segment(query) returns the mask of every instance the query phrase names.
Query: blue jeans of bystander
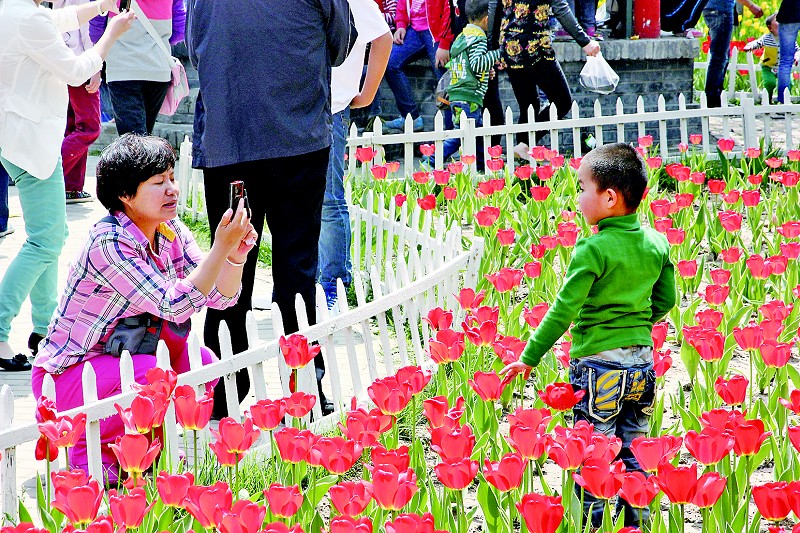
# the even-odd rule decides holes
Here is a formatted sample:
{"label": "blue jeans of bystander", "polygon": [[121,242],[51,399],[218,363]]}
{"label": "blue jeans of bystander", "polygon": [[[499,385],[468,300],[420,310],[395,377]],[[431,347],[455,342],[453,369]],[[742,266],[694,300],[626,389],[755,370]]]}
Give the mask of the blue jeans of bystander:
{"label": "blue jeans of bystander", "polygon": [[791,69],[793,64],[796,45],[797,36],[800,31],[800,23],[781,23],[778,27],[780,48],[779,52],[778,85],[778,93],[777,102],[784,103],[783,95],[785,89],[791,87]]}
{"label": "blue jeans of bystander", "polygon": [[[479,127],[482,126],[482,107],[467,102],[453,101],[450,105],[454,124],[458,127],[462,112],[469,118],[475,119],[475,125]],[[462,141],[458,138],[450,138],[443,141],[443,156],[445,162],[459,150]],[[482,143],[482,138],[478,138],[477,154],[470,155],[477,155],[482,159],[483,150]]]}
{"label": "blue jeans of bystander", "polygon": [[351,229],[348,208],[346,201],[343,181],[345,172],[344,157],[349,126],[350,107],[332,116],[333,129],[332,140],[326,178],[326,186],[322,208],[322,218],[319,241],[319,272],[318,279],[325,292],[329,306],[336,300],[336,280],[341,279],[345,286],[350,285],[352,268],[350,253]]}
{"label": "blue jeans of bystander", "polygon": [[420,116],[419,108],[415,102],[413,92],[407,76],[403,70],[407,64],[425,51],[429,59],[437,80],[446,70],[436,66],[435,54],[438,47],[434,41],[429,30],[418,32],[409,27],[402,45],[394,44],[391,53],[385,74],[385,78],[396,99],[397,107],[401,117],[405,118],[410,113],[414,119]]}
{"label": "blue jeans of bystander", "polygon": [[709,56],[706,77],[705,93],[708,107],[720,107],[724,81],[730,56],[730,45],[733,28],[733,9],[727,12],[714,9],[703,9],[703,16],[709,30],[710,40]]}

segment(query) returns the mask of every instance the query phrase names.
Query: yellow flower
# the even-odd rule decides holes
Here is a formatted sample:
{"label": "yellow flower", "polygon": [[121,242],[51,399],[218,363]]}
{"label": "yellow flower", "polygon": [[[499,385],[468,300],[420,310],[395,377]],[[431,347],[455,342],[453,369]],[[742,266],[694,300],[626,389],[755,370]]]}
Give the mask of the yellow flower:
{"label": "yellow flower", "polygon": [[518,19],[520,19],[528,16],[530,12],[530,6],[527,4],[517,4],[514,11],[515,17]]}
{"label": "yellow flower", "polygon": [[534,16],[537,21],[542,22],[549,19],[550,14],[550,10],[549,5],[540,5],[536,8]]}
{"label": "yellow flower", "polygon": [[506,41],[506,52],[510,57],[514,57],[518,55],[523,51],[518,40]]}

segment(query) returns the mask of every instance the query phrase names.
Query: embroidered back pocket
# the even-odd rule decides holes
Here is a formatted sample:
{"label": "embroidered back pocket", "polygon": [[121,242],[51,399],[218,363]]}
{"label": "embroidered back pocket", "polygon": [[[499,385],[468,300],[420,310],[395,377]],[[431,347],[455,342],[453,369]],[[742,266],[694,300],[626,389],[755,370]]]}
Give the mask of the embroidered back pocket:
{"label": "embroidered back pocket", "polygon": [[588,389],[589,397],[588,406],[590,415],[599,421],[606,422],[617,415],[622,407],[623,392],[626,388],[627,372],[621,369],[600,368],[593,366],[588,366]]}

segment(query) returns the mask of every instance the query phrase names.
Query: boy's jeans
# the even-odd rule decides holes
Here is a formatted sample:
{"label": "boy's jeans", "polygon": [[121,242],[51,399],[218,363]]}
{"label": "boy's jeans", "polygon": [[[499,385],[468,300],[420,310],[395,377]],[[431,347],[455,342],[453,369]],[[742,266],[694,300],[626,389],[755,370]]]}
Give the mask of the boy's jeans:
{"label": "boy's jeans", "polygon": [[791,86],[791,70],[794,59],[795,50],[797,35],[800,30],[800,23],[780,23],[778,28],[780,46],[779,55],[778,82],[778,89],[777,102],[784,103],[783,98],[784,90]]}
{"label": "boy's jeans", "polygon": [[[642,471],[630,448],[633,439],[647,435],[655,398],[655,375],[653,369],[652,347],[632,346],[601,352],[594,355],[570,360],[570,380],[575,390],[585,390],[586,394],[573,410],[574,421],[584,420],[593,424],[596,432],[619,437],[622,442],[622,448],[618,457],[625,464],[627,471]],[[605,500],[597,499],[586,490],[584,496],[584,515],[591,513],[592,527],[601,526]],[[622,499],[618,498],[616,512],[625,509],[625,525],[638,526],[640,511],[644,522],[649,519],[649,510],[632,508]],[[579,498],[581,488],[576,485],[576,491]]]}
{"label": "boy's jeans", "polygon": [[730,45],[733,28],[733,9],[727,12],[714,9],[703,9],[703,16],[709,30],[710,42],[705,91],[708,107],[720,107],[722,90],[730,55]]}
{"label": "boy's jeans", "polygon": [[[342,111],[332,115],[332,141],[326,179],[326,186],[322,208],[322,220],[319,241],[319,272],[318,279],[327,295],[336,295],[336,279],[341,278],[345,286],[350,286],[352,269],[350,253],[351,231],[349,213],[346,201],[343,180],[345,170],[344,157],[350,120],[350,108],[348,107]],[[336,298],[329,298],[330,302]]]}
{"label": "boy's jeans", "polygon": [[[471,103],[460,101],[453,101],[450,105],[454,123],[457,127],[460,121],[462,111],[469,118],[475,119],[475,126],[478,127],[482,126],[482,116],[483,108]],[[458,151],[461,145],[461,139],[457,138],[444,139],[443,146],[443,159],[445,162],[454,154]],[[476,155],[482,160],[483,153],[482,138],[479,137],[476,148],[478,153],[469,155]]]}

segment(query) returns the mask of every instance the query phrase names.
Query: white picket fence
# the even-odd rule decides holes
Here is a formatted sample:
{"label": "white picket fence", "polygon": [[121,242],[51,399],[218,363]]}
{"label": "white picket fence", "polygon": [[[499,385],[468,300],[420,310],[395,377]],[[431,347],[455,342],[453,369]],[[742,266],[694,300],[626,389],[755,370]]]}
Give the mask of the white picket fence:
{"label": "white picket fence", "polygon": [[[730,59],[727,68],[728,88],[723,92],[723,96],[729,100],[737,99],[748,97],[752,98],[757,102],[770,103],[765,89],[760,88],[756,72],[761,70],[760,62],[759,64],[760,59],[754,56],[753,52],[745,52],[745,59],[743,63],[739,63],[739,50],[734,48],[731,52]],[[749,91],[736,91],[736,80],[740,70],[745,70],[748,81]],[[708,63],[695,61],[693,69],[706,71]],[[800,67],[792,66],[792,72],[800,71]]]}
{"label": "white picket fence", "polygon": [[[455,295],[461,286],[475,284],[483,248],[483,241],[475,238],[468,249],[463,248],[460,228],[446,229],[442,220],[434,224],[431,213],[415,207],[409,214],[405,205],[398,213],[393,206],[387,211],[385,198],[366,195],[366,208],[352,206],[354,251],[354,284],[358,305],[349,310],[343,284],[339,283],[340,314],[329,317],[323,290],[317,286],[318,324],[307,325],[304,303],[298,294],[296,307],[301,333],[311,341],[318,341],[322,347],[332,399],[338,411],[354,396],[362,402],[367,398],[366,389],[373,380],[394,373],[396,368],[409,364],[433,365],[423,348],[430,331],[423,318],[432,307],[456,308]],[[269,397],[267,378],[280,379],[282,395],[287,396],[289,371],[281,357],[277,339],[283,332],[281,315],[275,304],[271,311],[275,339],[265,342],[259,338],[256,321],[251,312],[247,322],[249,350],[233,355],[228,329],[223,322],[220,330],[221,350],[220,361],[207,366],[200,364],[199,339],[192,333],[190,337],[190,371],[180,376],[179,383],[197,387],[219,377],[224,380],[230,416],[241,420],[242,409],[238,401],[235,371],[249,369],[255,401]],[[40,436],[36,424],[29,420],[14,425],[15,398],[5,384],[0,391],[0,525],[18,516],[18,489],[22,481],[17,476],[17,448],[24,443],[33,443]],[[130,357],[126,352],[120,360],[123,394],[98,401],[92,365],[85,365],[82,377],[86,406],[59,414],[74,416],[80,411],[87,414],[87,439],[90,476],[102,479],[99,421],[116,413],[114,403],[128,407],[136,393],[129,388],[133,381],[133,367]],[[164,423],[168,454],[174,462],[178,459],[179,431],[172,406]],[[318,395],[313,365],[309,365],[299,373],[298,389]],[[314,427],[323,430],[339,420],[338,414],[322,418],[318,401],[313,411]],[[158,367],[169,367],[169,355],[163,344],[157,353]],[[178,164],[179,179],[190,181],[183,156]],[[45,395],[54,399],[54,384],[48,376],[44,388]]]}
{"label": "white picket fence", "polygon": [[[593,116],[581,117],[577,102],[573,102],[570,118],[558,120],[555,105],[550,106],[551,121],[535,123],[533,107],[528,108],[528,122],[515,125],[512,109],[506,108],[504,125],[492,125],[488,111],[484,110],[482,127],[476,127],[474,119],[461,118],[459,129],[445,130],[442,111],[436,113],[433,132],[414,132],[410,115],[406,117],[404,133],[383,133],[380,119],[375,119],[373,131],[360,134],[353,124],[348,141],[350,174],[358,174],[356,152],[359,147],[380,147],[399,144],[405,145],[402,161],[407,178],[414,170],[415,143],[430,143],[435,145],[435,168],[443,168],[443,140],[451,138],[460,138],[462,154],[476,154],[477,139],[483,138],[485,160],[489,159],[488,149],[491,145],[491,137],[499,135],[505,139],[505,159],[507,168],[513,173],[516,164],[513,152],[515,133],[545,131],[550,133],[550,148],[572,153],[575,158],[583,155],[581,134],[588,130],[593,134],[598,146],[614,142],[626,142],[626,125],[635,125],[638,135],[642,136],[656,124],[658,132],[653,141],[659,147],[659,155],[665,159],[675,152],[677,144],[668,139],[668,130],[676,125],[679,130],[679,143],[689,143],[689,133],[702,133],[702,150],[708,154],[717,150],[711,136],[726,137],[733,131],[741,132],[744,147],[757,147],[761,136],[771,137],[773,131],[785,133],[786,144],[790,143],[796,128],[794,121],[800,113],[800,104],[757,104],[753,99],[744,97],[740,105],[729,105],[724,98],[722,108],[707,108],[705,94],[701,92],[699,106],[688,106],[684,94],[679,94],[678,109],[667,110],[664,95],[659,95],[656,111],[646,112],[643,97],[638,98],[635,110],[625,109],[621,99],[617,98],[614,115],[604,115],[599,100],[595,101]],[[559,132],[565,132],[572,137],[570,146],[559,146]],[[383,150],[377,149],[375,158],[366,165],[384,162]],[[688,123],[693,120],[700,120],[700,131],[690,131]],[[612,129],[613,133],[609,135],[607,129]],[[788,150],[796,146],[784,146]]]}

